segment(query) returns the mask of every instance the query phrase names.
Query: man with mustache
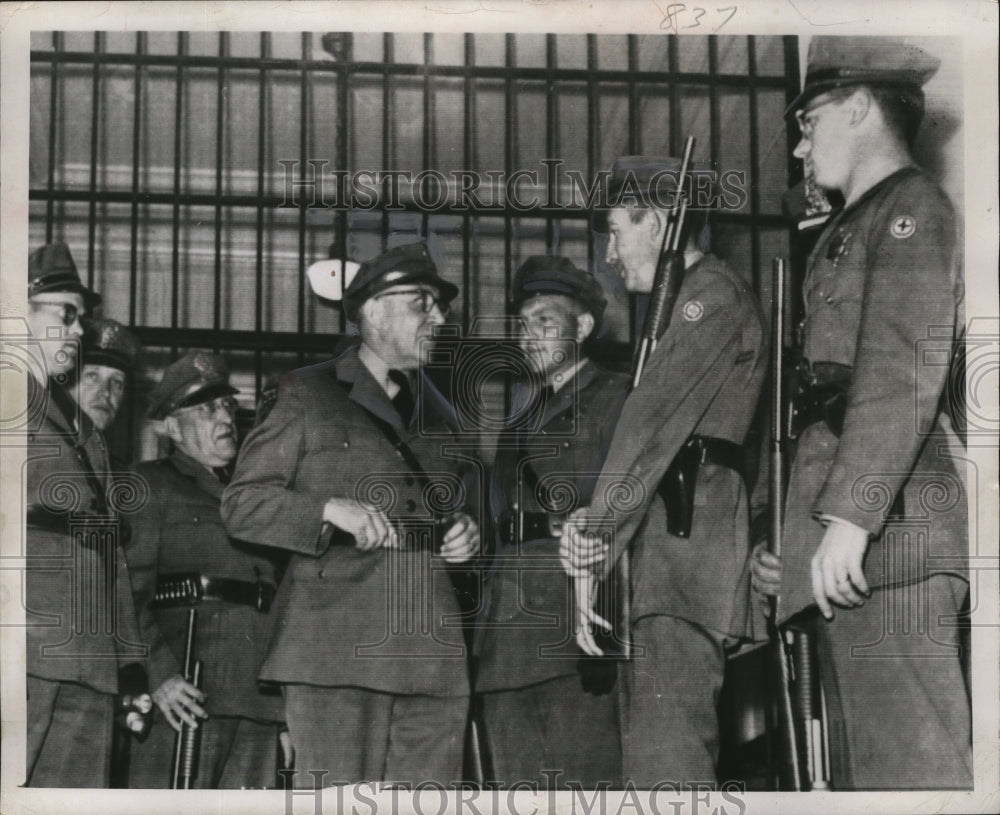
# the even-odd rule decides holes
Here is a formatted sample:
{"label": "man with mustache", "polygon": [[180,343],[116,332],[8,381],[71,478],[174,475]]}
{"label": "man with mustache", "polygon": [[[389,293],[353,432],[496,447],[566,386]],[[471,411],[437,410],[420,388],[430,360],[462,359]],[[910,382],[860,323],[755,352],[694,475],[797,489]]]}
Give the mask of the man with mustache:
{"label": "man with mustache", "polygon": [[[699,168],[688,177],[689,235],[680,236],[685,273],[667,329],[649,358],[641,381],[625,402],[590,507],[567,522],[561,539],[564,564],[571,575],[607,576],[627,546],[631,554],[631,632],[633,656],[624,669],[623,764],[625,778],[637,786],[714,784],[720,742],[716,706],[722,682],[727,648],[746,634],[749,596],[745,570],[749,545],[743,444],[757,404],[767,363],[761,309],[748,281],[710,251],[706,211],[715,204]],[[652,289],[671,207],[675,200],[679,159],[627,157],[616,160],[609,179],[608,206],[597,222],[607,230],[606,260],[618,269],[629,292],[648,293]],[[614,485],[624,479],[636,479],[643,485],[632,505],[613,507]],[[579,636],[584,646],[593,648],[589,619],[581,621]],[[580,610],[589,617],[586,601]]]}
{"label": "man with mustache", "polygon": [[140,350],[138,339],[120,323],[111,319],[102,318],[88,321],[82,341],[82,366],[79,376],[70,390],[72,396],[100,431],[106,432],[115,419],[125,396],[128,377],[134,366]]}
{"label": "man with mustache", "polygon": [[27,371],[26,563],[27,785],[38,787],[107,787],[111,781],[115,698],[123,689],[121,669],[141,661],[145,653],[137,626],[126,564],[119,544],[126,528],[115,516],[106,445],[100,432],[71,399],[64,386],[77,370],[78,342],[83,333],[81,317],[101,303],[100,296],[83,285],[66,243],[51,243],[30,254],[28,266],[28,340],[23,344]]}
{"label": "man with mustache", "polygon": [[[478,623],[476,691],[480,698],[496,782],[509,784],[523,780],[564,787],[571,782],[589,789],[620,784],[621,765],[614,662],[582,658],[574,639],[574,616],[570,583],[558,560],[559,521],[570,511],[588,503],[611,439],[615,422],[628,391],[628,376],[603,369],[588,358],[584,343],[598,330],[607,302],[600,283],[563,256],[532,256],[519,269],[512,284],[512,304],[523,326],[520,342],[535,375],[513,383],[510,421],[501,435],[490,481],[490,506],[494,521],[496,553],[487,583],[489,603]],[[566,504],[566,489],[574,494]]]}
{"label": "man with mustache", "polygon": [[[455,414],[420,368],[425,347],[458,291],[441,276],[425,244],[397,246],[361,265],[342,291],[346,316],[359,327],[360,340],[328,361],[290,373],[282,379],[273,407],[247,438],[222,504],[223,516],[232,535],[293,552],[273,613],[275,628],[260,676],[283,685],[289,731],[296,754],[295,786],[310,787],[364,780],[414,784],[428,779],[444,784],[462,779],[463,745],[469,706],[469,683],[458,599],[450,581],[449,565],[466,562],[479,550],[479,524],[465,511],[478,503],[478,488],[463,489],[462,476],[473,453],[451,446]],[[333,267],[326,280],[339,285],[342,269]]]}
{"label": "man with mustache", "polygon": [[[150,684],[154,701],[169,727],[159,722],[144,743],[133,745],[129,786],[158,789],[170,786],[175,732],[184,722],[202,729],[196,788],[274,788],[277,784],[277,759],[282,710],[280,696],[262,693],[255,678],[267,630],[267,613],[276,590],[275,565],[267,550],[229,537],[222,523],[218,504],[237,452],[235,388],[230,385],[224,358],[202,351],[190,351],[167,368],[150,395],[149,413],[174,448],[168,458],[140,463],[136,470],[149,486],[149,503],[134,517],[132,541],[127,549],[142,632],[150,648]],[[198,608],[195,657],[204,663],[200,691],[182,676],[188,609]]]}

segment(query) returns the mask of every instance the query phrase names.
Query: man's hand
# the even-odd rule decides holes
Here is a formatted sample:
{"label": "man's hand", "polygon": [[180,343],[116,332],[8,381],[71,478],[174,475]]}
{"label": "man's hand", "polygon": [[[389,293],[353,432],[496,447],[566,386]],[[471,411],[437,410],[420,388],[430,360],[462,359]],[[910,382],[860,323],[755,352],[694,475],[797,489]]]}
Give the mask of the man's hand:
{"label": "man's hand", "polygon": [[867,531],[853,524],[832,518],[828,524],[822,541],[811,563],[812,592],[818,606],[824,617],[829,620],[833,617],[832,603],[846,607],[854,607],[864,604],[863,596],[869,595],[869,589],[863,573],[863,561],[868,543]]}
{"label": "man's hand", "polygon": [[603,650],[597,645],[593,635],[593,625],[599,625],[607,631],[611,632],[611,624],[596,613],[593,608],[596,600],[598,581],[596,577],[586,572],[573,578],[574,600],[576,612],[575,638],[579,647],[589,656],[603,656]]}
{"label": "man's hand", "polygon": [[782,568],[781,559],[768,551],[766,543],[762,542],[757,544],[754,548],[751,560],[751,585],[760,602],[765,614],[770,614],[770,604],[767,597],[780,595]]}
{"label": "man's hand", "polygon": [[331,498],[325,503],[322,520],[350,533],[355,539],[357,548],[363,551],[370,551],[380,547],[399,547],[398,534],[391,527],[384,513],[371,507],[366,506],[356,500],[341,498]]}
{"label": "man's hand", "polygon": [[445,534],[440,551],[440,556],[450,563],[460,563],[466,561],[479,552],[480,544],[480,535],[478,523],[464,512],[458,512],[453,517],[453,522]]}
{"label": "man's hand", "polygon": [[205,700],[205,694],[178,674],[167,679],[152,694],[152,698],[172,728],[180,732],[183,722],[195,728],[199,725],[197,719],[206,719],[207,715],[202,705]]}
{"label": "man's hand", "polygon": [[569,515],[563,525],[560,541],[560,559],[563,567],[572,578],[580,577],[591,574],[592,568],[605,560],[609,548],[599,535],[587,531],[587,508],[580,508]]}

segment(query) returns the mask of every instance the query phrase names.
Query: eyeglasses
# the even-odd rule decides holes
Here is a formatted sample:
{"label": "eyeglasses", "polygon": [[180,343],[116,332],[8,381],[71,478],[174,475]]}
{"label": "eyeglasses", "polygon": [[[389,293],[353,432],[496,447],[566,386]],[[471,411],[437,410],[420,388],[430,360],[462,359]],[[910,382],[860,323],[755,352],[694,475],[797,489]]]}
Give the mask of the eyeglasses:
{"label": "eyeglasses", "polygon": [[60,319],[65,327],[70,327],[77,323],[82,316],[82,311],[72,304],[63,302],[39,300],[30,300],[32,307],[46,307],[52,309],[57,309],[61,312]]}
{"label": "eyeglasses", "polygon": [[232,416],[236,414],[239,405],[236,399],[230,396],[218,398],[214,400],[187,407],[179,408],[174,411],[178,413],[195,413],[205,418],[213,418],[218,410],[224,410],[228,415]]}
{"label": "eyeglasses", "polygon": [[404,290],[389,291],[376,296],[375,301],[386,297],[407,295],[413,298],[407,305],[413,310],[429,314],[436,305],[442,316],[447,317],[450,311],[448,304],[442,302],[434,291],[427,289],[410,289]]}
{"label": "eyeglasses", "polygon": [[840,96],[831,96],[816,104],[798,111],[795,114],[798,125],[803,139],[811,141],[814,133],[815,127],[818,117],[814,113],[821,108],[840,100]]}

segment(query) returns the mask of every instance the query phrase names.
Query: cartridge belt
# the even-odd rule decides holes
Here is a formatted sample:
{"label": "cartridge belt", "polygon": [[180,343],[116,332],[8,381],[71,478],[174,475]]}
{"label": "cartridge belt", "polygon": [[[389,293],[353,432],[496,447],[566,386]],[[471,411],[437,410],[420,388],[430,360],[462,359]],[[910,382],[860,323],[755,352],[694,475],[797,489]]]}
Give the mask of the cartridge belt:
{"label": "cartridge belt", "polygon": [[226,578],[210,577],[196,572],[166,574],[158,576],[156,592],[150,608],[167,608],[194,605],[204,600],[213,600],[248,606],[264,613],[269,610],[277,591],[274,584],[263,581],[252,582]]}

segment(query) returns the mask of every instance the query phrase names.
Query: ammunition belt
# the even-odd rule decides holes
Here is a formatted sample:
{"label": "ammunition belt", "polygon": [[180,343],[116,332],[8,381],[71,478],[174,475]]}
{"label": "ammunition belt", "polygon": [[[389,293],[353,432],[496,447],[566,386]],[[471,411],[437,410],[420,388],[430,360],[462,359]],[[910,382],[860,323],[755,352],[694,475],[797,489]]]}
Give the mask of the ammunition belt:
{"label": "ammunition belt", "polygon": [[150,604],[150,608],[167,608],[194,605],[204,600],[213,600],[248,606],[265,614],[270,608],[276,593],[276,588],[274,584],[262,581],[253,582],[224,578],[209,577],[196,572],[160,575],[157,581],[157,587],[153,600]]}

